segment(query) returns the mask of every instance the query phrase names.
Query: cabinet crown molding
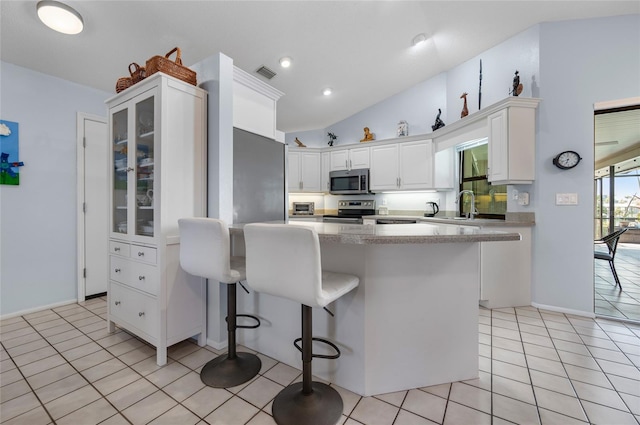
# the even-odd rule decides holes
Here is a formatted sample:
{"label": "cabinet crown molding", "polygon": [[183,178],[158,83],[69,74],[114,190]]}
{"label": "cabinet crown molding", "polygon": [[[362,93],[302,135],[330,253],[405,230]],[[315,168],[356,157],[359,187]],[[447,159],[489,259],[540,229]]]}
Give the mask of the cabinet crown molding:
{"label": "cabinet crown molding", "polygon": [[234,81],[246,86],[267,97],[275,101],[276,101],[285,94],[278,90],[267,84],[243,70],[235,66],[234,67],[234,73],[233,77]]}

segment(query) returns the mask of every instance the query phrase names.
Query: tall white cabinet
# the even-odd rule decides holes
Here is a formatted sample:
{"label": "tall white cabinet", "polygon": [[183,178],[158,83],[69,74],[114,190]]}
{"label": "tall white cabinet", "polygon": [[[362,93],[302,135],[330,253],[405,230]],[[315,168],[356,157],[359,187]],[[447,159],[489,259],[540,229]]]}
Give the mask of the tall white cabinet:
{"label": "tall white cabinet", "polygon": [[196,335],[201,346],[206,343],[206,288],[203,279],[189,275],[180,268],[178,219],[183,217],[206,216],[206,92],[172,77],[158,73],[106,101],[109,109],[109,138],[111,145],[109,161],[111,188],[110,192],[108,315],[108,330],[113,333],[116,324],[157,347],[157,365],[167,364],[166,347]]}

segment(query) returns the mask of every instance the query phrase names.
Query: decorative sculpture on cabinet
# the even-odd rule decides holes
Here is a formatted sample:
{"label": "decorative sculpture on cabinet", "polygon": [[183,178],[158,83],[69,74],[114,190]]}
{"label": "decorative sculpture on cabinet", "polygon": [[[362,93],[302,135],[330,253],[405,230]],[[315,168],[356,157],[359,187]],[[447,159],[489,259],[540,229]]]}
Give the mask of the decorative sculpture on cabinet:
{"label": "decorative sculpture on cabinet", "polygon": [[337,137],[334,133],[328,132],[329,141],[328,144],[331,148],[332,147],[334,142]]}
{"label": "decorative sculpture on cabinet", "polygon": [[374,134],[370,132],[370,131],[369,127],[364,127],[364,138],[360,140],[360,142],[364,142],[373,141],[375,138]]}
{"label": "decorative sculpture on cabinet", "polygon": [[519,72],[520,71],[516,70],[515,75],[513,79],[512,89],[509,93],[513,96],[517,96],[521,93],[523,89],[523,85],[520,82]]}
{"label": "decorative sculpture on cabinet", "polygon": [[439,107],[438,112],[437,117],[436,117],[434,125],[432,125],[432,131],[434,131],[445,126],[445,123],[441,120],[440,115],[441,117],[441,110]]}
{"label": "decorative sculpture on cabinet", "polygon": [[469,114],[469,113],[467,105],[467,97],[468,93],[465,92],[459,97],[464,100],[463,108],[461,114],[461,118],[463,118]]}

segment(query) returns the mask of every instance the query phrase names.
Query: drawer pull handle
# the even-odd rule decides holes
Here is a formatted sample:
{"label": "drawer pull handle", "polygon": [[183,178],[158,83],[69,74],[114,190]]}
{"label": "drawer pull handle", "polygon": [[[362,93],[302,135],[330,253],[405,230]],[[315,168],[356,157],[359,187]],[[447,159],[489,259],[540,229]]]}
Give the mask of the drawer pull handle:
{"label": "drawer pull handle", "polygon": [[117,306],[121,304],[121,302],[119,301],[115,301],[115,305]]}
{"label": "drawer pull handle", "polygon": [[115,247],[114,250],[115,252],[119,252],[120,251],[120,247]]}
{"label": "drawer pull handle", "polygon": [[139,250],[138,255],[139,257],[144,256],[144,252],[140,252]]}
{"label": "drawer pull handle", "polygon": [[121,269],[117,268],[113,271],[115,271],[115,273],[120,273],[121,271]]}
{"label": "drawer pull handle", "polygon": [[142,317],[146,314],[144,312],[139,312],[139,317]]}
{"label": "drawer pull handle", "polygon": [[139,278],[140,282],[141,281],[145,279],[145,276],[144,275],[140,275]]}

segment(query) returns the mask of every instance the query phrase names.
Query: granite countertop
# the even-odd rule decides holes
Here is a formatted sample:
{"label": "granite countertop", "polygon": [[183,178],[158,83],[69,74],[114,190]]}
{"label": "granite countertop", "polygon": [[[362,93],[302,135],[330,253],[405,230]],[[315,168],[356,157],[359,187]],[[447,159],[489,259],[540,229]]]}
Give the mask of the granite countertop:
{"label": "granite countertop", "polygon": [[469,226],[496,227],[529,227],[535,225],[534,220],[528,220],[512,219],[508,217],[504,220],[490,219],[478,219],[476,218],[472,220],[464,219],[455,219],[452,217],[429,217],[410,215],[393,215],[372,215],[363,217],[367,219],[415,219],[420,222],[431,223],[436,223]]}
{"label": "granite countertop", "polygon": [[[498,241],[516,241],[521,239],[520,233],[480,229],[476,227],[435,223],[398,224],[382,225],[368,225],[313,222],[296,221],[287,223],[290,225],[312,227],[317,231],[321,242],[351,244],[419,244],[485,242]],[[229,226],[231,234],[237,234],[242,232],[244,224],[234,224]],[[284,223],[282,220],[270,223]]]}

